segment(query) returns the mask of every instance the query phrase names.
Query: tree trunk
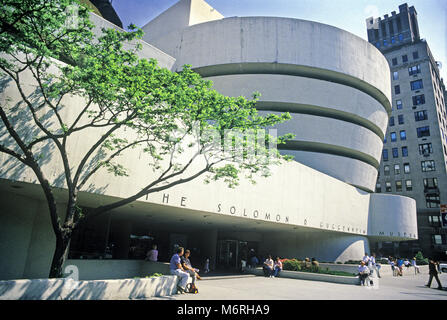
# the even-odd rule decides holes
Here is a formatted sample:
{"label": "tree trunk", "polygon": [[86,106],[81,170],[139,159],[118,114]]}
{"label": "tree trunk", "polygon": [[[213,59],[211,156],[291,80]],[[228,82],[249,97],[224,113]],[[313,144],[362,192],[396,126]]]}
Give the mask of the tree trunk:
{"label": "tree trunk", "polygon": [[68,251],[70,243],[71,237],[71,231],[69,232],[65,232],[61,234],[56,236],[56,246],[49,274],[49,278],[63,278],[63,272],[62,268],[64,264]]}

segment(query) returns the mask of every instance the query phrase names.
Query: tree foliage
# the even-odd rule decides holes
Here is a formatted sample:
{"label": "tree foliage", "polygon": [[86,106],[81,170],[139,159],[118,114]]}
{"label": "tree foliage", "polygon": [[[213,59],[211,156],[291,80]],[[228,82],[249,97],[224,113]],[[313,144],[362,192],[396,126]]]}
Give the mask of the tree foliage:
{"label": "tree foliage", "polygon": [[[94,208],[93,216],[120,207],[150,193],[164,190],[178,184],[185,183],[204,175],[207,181],[222,180],[235,187],[242,175],[254,182],[257,175],[268,176],[270,167],[283,158],[276,149],[268,148],[269,144],[284,143],[290,136],[257,138],[264,130],[289,119],[289,114],[260,116],[255,108],[258,94],[251,100],[241,97],[227,97],[213,90],[211,82],[203,79],[187,65],[178,73],[159,67],[156,60],[140,58],[142,31],[132,25],[129,32],[114,28],[96,31],[89,18],[89,11],[76,0],[3,0],[0,15],[0,69],[3,80],[12,81],[17,88],[21,101],[21,112],[25,112],[32,120],[34,130],[32,135],[21,134],[13,115],[15,109],[8,104],[8,98],[0,107],[0,117],[4,126],[0,143],[0,151],[7,154],[33,170],[45,194],[57,243],[49,277],[61,277],[61,268],[73,229],[81,222],[83,217],[78,200],[78,193],[84,190],[93,176],[99,172],[109,172],[125,179],[128,174],[125,164],[120,162],[121,154],[138,147],[146,157],[147,164],[157,173],[154,179],[128,198]],[[54,186],[42,168],[41,147],[50,143],[61,161],[68,202],[63,223],[54,198]],[[98,137],[75,164],[66,145],[75,134],[89,134],[95,130]],[[30,72],[37,88],[32,95],[28,94],[21,79]],[[82,105],[65,102],[73,95],[82,99]],[[221,147],[229,132],[242,134],[232,134],[226,149]],[[192,170],[199,159],[204,163],[199,169]],[[76,116],[66,117],[63,112],[68,109]],[[77,13],[73,21],[73,9]]]}

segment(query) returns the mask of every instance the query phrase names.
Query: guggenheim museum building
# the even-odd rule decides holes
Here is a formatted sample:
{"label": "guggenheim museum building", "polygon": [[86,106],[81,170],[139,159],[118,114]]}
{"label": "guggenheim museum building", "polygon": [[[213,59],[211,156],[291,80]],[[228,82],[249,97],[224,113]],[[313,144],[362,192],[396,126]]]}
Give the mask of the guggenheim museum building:
{"label": "guggenheim museum building", "polygon": [[[255,90],[261,93],[257,108],[262,113],[289,112],[293,119],[278,126],[278,134],[293,133],[296,137],[281,147],[281,153],[294,156],[294,160],[275,167],[270,177],[258,179],[255,185],[243,180],[234,190],[219,182],[204,184],[201,178],[148,196],[92,220],[74,233],[66,264],[80,265],[89,262],[92,275],[96,267],[121,263],[144,263],[144,257],[153,244],[157,244],[160,262],[168,262],[175,246],[179,245],[192,250],[191,261],[201,269],[204,259],[209,257],[211,267],[224,269],[239,268],[251,248],[262,258],[269,254],[286,258],[314,257],[319,261],[327,262],[360,260],[365,252],[380,255],[380,243],[417,240],[416,203],[412,198],[395,195],[374,193],[383,143],[391,110],[391,80],[387,59],[367,41],[339,28],[306,20],[276,17],[225,17],[203,0],[181,0],[144,26],[143,49],[139,56],[158,59],[159,65],[175,72],[187,63],[205,79],[212,81],[216,90],[225,95],[250,97]],[[0,153],[0,279],[47,278],[55,243],[45,199],[39,185],[30,170],[14,170],[18,165],[8,156]],[[130,196],[149,174],[136,152],[125,156],[126,166],[130,168],[129,177],[115,177],[105,171],[96,177],[94,190],[83,190],[80,202],[87,209],[95,204]],[[58,175],[54,173],[61,164],[56,160],[46,163],[44,170],[56,180]],[[12,84],[0,91],[2,101],[8,97],[20,98]],[[118,28],[107,20],[92,13],[93,22],[98,26]],[[72,154],[88,142],[89,137],[81,136],[72,145]],[[80,279],[89,277],[80,269]]]}

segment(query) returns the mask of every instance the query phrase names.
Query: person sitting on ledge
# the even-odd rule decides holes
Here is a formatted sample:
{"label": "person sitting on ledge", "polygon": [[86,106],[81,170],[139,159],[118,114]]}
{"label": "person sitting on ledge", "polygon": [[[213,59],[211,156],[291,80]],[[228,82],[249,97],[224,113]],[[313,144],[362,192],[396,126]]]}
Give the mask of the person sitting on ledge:
{"label": "person sitting on ledge", "polygon": [[310,270],[312,266],[310,259],[306,257],[304,261],[304,265],[305,269]]}
{"label": "person sitting on ledge", "polygon": [[278,277],[282,269],[283,268],[282,263],[279,257],[277,257],[275,262],[274,264],[274,268],[273,277]]}
{"label": "person sitting on ledge", "polygon": [[198,273],[199,271],[199,269],[193,268],[190,261],[189,256],[190,258],[190,250],[186,250],[183,256],[181,256],[181,263],[184,270],[186,272],[192,277],[192,284],[195,284],[195,279],[201,280],[201,278]]}
{"label": "person sitting on ledge", "polygon": [[183,293],[185,292],[187,283],[188,281],[189,275],[183,268],[181,264],[181,258],[180,258],[184,253],[184,248],[182,247],[178,247],[175,252],[175,254],[171,257],[170,264],[170,273],[174,275],[176,275],[180,277],[180,282],[177,286],[178,292]]}
{"label": "person sitting on ledge", "polygon": [[155,245],[152,245],[152,249],[147,253],[146,260],[147,261],[157,262],[158,256],[158,254],[157,245],[153,244]]}
{"label": "person sitting on ledge", "polygon": [[359,275],[361,284],[361,286],[364,286],[366,282],[365,280],[367,279],[370,273],[370,271],[368,267],[367,267],[365,262],[363,261],[361,261],[361,263],[358,268]]}
{"label": "person sitting on ledge", "polygon": [[319,263],[315,258],[311,258],[312,269],[316,271],[320,270],[319,269]]}
{"label": "person sitting on ledge", "polygon": [[265,261],[263,265],[263,270],[265,278],[266,277],[272,277],[273,275],[274,267],[274,263],[271,255],[268,255],[268,257]]}

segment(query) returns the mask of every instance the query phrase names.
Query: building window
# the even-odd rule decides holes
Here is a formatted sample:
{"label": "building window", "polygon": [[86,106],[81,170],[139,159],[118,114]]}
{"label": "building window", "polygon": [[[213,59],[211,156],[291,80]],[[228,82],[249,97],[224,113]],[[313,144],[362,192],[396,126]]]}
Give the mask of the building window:
{"label": "building window", "polygon": [[385,165],[384,168],[384,175],[389,176],[390,174],[390,167],[389,165]]}
{"label": "building window", "polygon": [[412,91],[422,89],[423,87],[423,83],[422,79],[417,80],[413,81],[409,84],[411,85],[411,89]]}
{"label": "building window", "polygon": [[394,167],[394,174],[396,175],[400,174],[400,166],[399,164],[395,164]]}
{"label": "building window", "polygon": [[418,59],[419,57],[418,51],[414,51],[416,52],[413,52],[413,59]]}
{"label": "building window", "polygon": [[409,174],[410,172],[410,165],[409,163],[405,163],[403,164],[404,172],[405,174]]}
{"label": "building window", "polygon": [[405,146],[403,147],[402,148],[402,157],[407,157],[408,155],[408,148],[409,147]]}
{"label": "building window", "polygon": [[386,192],[391,192],[392,191],[391,186],[391,182],[385,182],[386,191],[385,189]]}
{"label": "building window", "polygon": [[426,120],[428,119],[428,115],[426,110],[421,110],[423,111],[419,111],[414,113],[415,119],[415,121],[421,121]]}
{"label": "building window", "polygon": [[405,141],[406,139],[406,132],[407,131],[404,130],[400,131],[400,137],[401,141]]}
{"label": "building window", "polygon": [[398,158],[398,148],[392,148],[392,152],[393,158]]}
{"label": "building window", "polygon": [[437,178],[425,178],[423,179],[424,187],[427,188],[436,188],[438,187]]}
{"label": "building window", "polygon": [[410,76],[415,75],[419,73],[421,73],[421,69],[419,64],[414,66],[413,66],[409,68],[408,69],[409,74]]}
{"label": "building window", "polygon": [[430,215],[429,217],[428,215],[429,222],[431,226],[437,227],[441,227],[441,223],[440,219],[438,215]]}
{"label": "building window", "polygon": [[396,186],[396,192],[402,192],[402,181],[400,180],[398,180],[395,182]]}
{"label": "building window", "polygon": [[383,161],[388,161],[388,151],[389,150],[385,149],[383,151]]}
{"label": "building window", "polygon": [[442,239],[442,235],[432,235],[432,244],[435,245],[440,245],[444,244]]}
{"label": "building window", "polygon": [[398,115],[398,123],[399,125],[404,124],[404,115]]}
{"label": "building window", "polygon": [[425,97],[423,93],[422,95],[420,95],[412,97],[413,101],[413,105],[414,105],[417,106],[415,105],[425,104]]}
{"label": "building window", "polygon": [[419,144],[419,154],[422,155],[428,155],[432,153],[433,153],[432,143],[427,143],[425,144]]}
{"label": "building window", "polygon": [[394,72],[393,73],[393,80],[398,80],[399,79],[398,72],[396,71]]}
{"label": "building window", "polygon": [[397,85],[393,88],[395,89],[395,94],[400,94],[400,87],[401,86]]}
{"label": "building window", "polygon": [[375,192],[377,193],[381,193],[382,189],[381,191],[381,184],[378,182],[377,181]]}
{"label": "building window", "polygon": [[435,161],[433,160],[424,160],[426,161],[421,161],[421,166],[422,172],[436,171],[435,170]]}
{"label": "building window", "polygon": [[403,105],[401,100],[396,100],[396,106],[398,110],[402,109]]}
{"label": "building window", "polygon": [[427,195],[426,196],[426,207],[429,208],[439,208],[440,204],[440,200],[439,195],[433,195],[429,194]]}
{"label": "building window", "polygon": [[397,139],[396,133],[394,132],[392,132],[391,134],[390,132],[391,142],[395,142]]}
{"label": "building window", "polygon": [[406,191],[412,191],[412,180],[406,180]]}
{"label": "building window", "polygon": [[408,56],[407,55],[403,55],[402,58],[403,63],[409,62],[408,61]]}
{"label": "building window", "polygon": [[[397,59],[398,58],[393,58],[392,61],[392,65],[395,66],[398,64]],[[385,46],[385,41],[387,40],[384,40],[384,44]]]}
{"label": "building window", "polygon": [[418,138],[424,137],[426,136],[430,136],[430,133],[429,126],[424,126],[426,127],[421,127],[417,128],[417,134]]}
{"label": "building window", "polygon": [[394,120],[394,116],[391,116],[389,120],[389,126],[394,126],[395,124]]}

